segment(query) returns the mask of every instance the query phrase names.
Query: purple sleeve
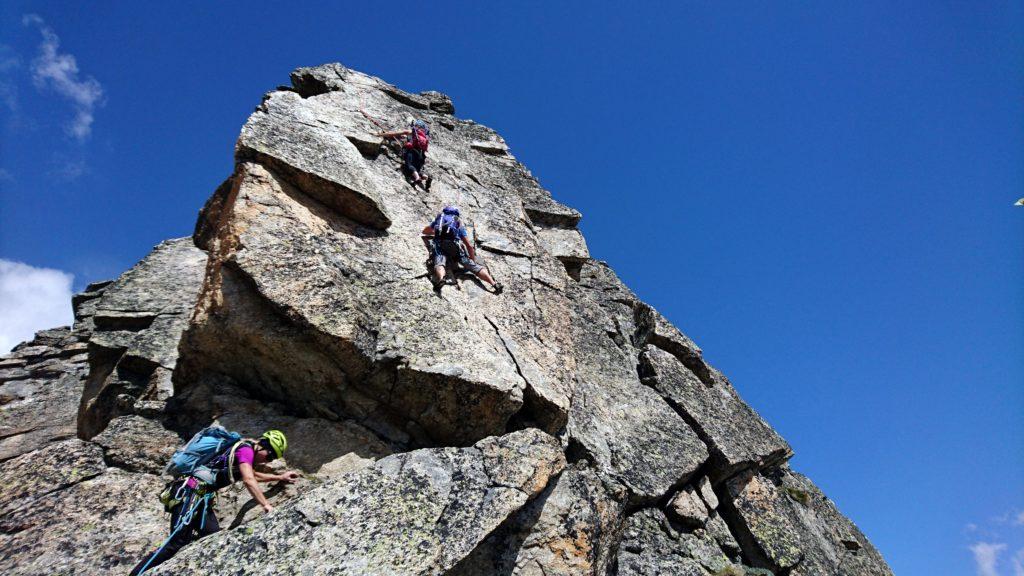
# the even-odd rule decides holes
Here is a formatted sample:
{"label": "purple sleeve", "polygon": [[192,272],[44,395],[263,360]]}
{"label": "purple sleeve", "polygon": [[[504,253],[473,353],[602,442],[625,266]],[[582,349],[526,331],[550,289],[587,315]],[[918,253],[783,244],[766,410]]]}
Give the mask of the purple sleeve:
{"label": "purple sleeve", "polygon": [[254,451],[252,447],[247,445],[239,446],[235,453],[235,459],[238,464],[245,463],[253,466],[254,458]]}

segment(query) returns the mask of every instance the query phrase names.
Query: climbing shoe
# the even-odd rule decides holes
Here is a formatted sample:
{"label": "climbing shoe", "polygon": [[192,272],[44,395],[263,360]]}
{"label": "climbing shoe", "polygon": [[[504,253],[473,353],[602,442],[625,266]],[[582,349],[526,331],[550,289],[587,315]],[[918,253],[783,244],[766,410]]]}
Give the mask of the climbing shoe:
{"label": "climbing shoe", "polygon": [[429,175],[423,180],[424,184],[424,190],[429,190],[431,186],[433,178]]}
{"label": "climbing shoe", "polygon": [[493,289],[495,294],[501,294],[503,291],[503,286],[500,282],[494,284]]}

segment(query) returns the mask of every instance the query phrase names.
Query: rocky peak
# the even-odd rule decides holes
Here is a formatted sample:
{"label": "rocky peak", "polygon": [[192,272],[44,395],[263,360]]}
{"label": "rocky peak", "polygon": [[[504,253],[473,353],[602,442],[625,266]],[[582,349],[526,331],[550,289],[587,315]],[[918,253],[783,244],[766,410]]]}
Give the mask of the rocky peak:
{"label": "rocky peak", "polygon": [[[202,208],[192,238],[167,241],[114,282],[96,283],[75,298],[76,326],[46,331],[0,360],[0,478],[20,487],[0,498],[0,570],[12,574],[124,572],[164,537],[165,521],[155,499],[167,455],[198,428],[215,422],[251,436],[273,426],[289,435],[288,464],[307,473],[301,483],[268,491],[278,510],[262,517],[239,488],[225,489],[217,506],[225,531],[187,547],[153,574],[446,574],[450,576],[664,574],[878,575],[892,573],[869,542],[808,479],[788,469],[791,448],[705,359],[698,346],[631,291],[605,263],[592,259],[577,227],[581,214],[553,199],[492,129],[455,117],[452,99],[438,92],[411,93],[337,63],[292,71],[290,85],[268,93],[242,128],[235,151],[235,169]],[[499,297],[466,273],[437,295],[432,289],[420,232],[446,203],[459,205],[481,261],[506,287]],[[399,151],[373,134],[406,126],[409,118],[423,119],[432,127],[427,169],[435,179],[430,191],[411,187],[401,175]]]}

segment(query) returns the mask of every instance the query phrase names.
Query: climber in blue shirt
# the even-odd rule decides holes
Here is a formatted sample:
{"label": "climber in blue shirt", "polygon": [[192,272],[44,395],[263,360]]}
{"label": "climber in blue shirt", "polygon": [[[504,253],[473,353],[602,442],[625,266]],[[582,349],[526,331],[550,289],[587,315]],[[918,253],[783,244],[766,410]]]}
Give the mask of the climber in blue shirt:
{"label": "climber in blue shirt", "polygon": [[435,290],[439,292],[445,283],[446,267],[449,258],[457,262],[463,268],[471,272],[492,286],[495,294],[500,294],[503,290],[502,284],[495,281],[486,268],[475,261],[475,249],[469,240],[466,228],[462,226],[458,207],[447,205],[439,215],[422,230],[422,237],[431,255],[431,262],[433,266],[433,275],[431,279]]}

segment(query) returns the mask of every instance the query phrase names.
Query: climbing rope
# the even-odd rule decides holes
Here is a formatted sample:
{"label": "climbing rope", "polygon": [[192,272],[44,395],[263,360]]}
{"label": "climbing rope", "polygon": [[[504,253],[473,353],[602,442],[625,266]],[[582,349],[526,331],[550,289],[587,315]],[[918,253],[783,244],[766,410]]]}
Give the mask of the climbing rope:
{"label": "climbing rope", "polygon": [[202,506],[200,525],[200,532],[205,526],[205,522],[210,500],[213,496],[214,492],[198,495],[196,490],[187,486],[187,480],[180,485],[173,498],[181,502],[182,510],[175,525],[167,539],[163,542],[149,558],[138,574],[142,574],[146,572],[155,558],[159,555],[179,532],[190,525],[195,516],[196,511]]}
{"label": "climbing rope", "polygon": [[[363,96],[361,93],[359,99],[359,112],[385,134],[390,131],[380,122],[372,116],[365,110]],[[393,141],[400,149],[405,145],[397,136],[392,136],[387,139]],[[404,161],[400,158],[393,158],[400,166],[404,165]],[[461,188],[458,193],[457,203],[461,203],[462,197]],[[389,154],[388,158],[392,158]]]}
{"label": "climbing rope", "polygon": [[[360,95],[359,100],[359,109],[360,113],[381,130],[382,132],[387,133],[388,129],[380,122],[367,113],[363,105],[363,97],[364,96]],[[389,138],[401,145],[403,143],[396,137],[393,136]]]}

